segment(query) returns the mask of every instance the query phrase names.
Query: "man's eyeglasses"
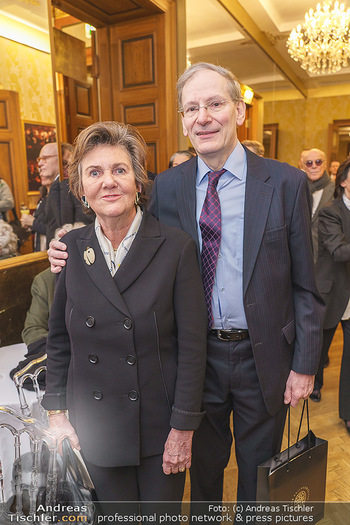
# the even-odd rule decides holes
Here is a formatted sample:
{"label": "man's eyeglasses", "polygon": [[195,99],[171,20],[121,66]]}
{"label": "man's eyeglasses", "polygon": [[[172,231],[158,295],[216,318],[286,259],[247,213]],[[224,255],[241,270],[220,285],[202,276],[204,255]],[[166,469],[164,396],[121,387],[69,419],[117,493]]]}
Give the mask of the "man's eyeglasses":
{"label": "man's eyeglasses", "polygon": [[41,161],[45,163],[46,163],[49,158],[57,157],[59,155],[49,155],[45,156],[39,156],[36,160],[38,164]]}
{"label": "man's eyeglasses", "polygon": [[305,166],[309,168],[314,164],[319,167],[323,164],[324,160],[320,159],[318,159],[314,161],[312,160],[308,160],[304,161]]}
{"label": "man's eyeglasses", "polygon": [[191,119],[197,117],[200,109],[205,108],[210,114],[214,114],[220,112],[229,101],[223,100],[214,100],[204,105],[199,105],[193,104],[180,109],[178,112],[182,114],[183,117]]}

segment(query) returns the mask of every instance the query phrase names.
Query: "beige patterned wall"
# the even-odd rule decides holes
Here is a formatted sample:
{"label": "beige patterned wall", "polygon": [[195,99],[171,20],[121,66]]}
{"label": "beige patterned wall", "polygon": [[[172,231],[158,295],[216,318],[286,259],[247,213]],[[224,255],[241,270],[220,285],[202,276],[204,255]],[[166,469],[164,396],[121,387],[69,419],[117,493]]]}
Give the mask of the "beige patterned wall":
{"label": "beige patterned wall", "polygon": [[55,122],[54,100],[51,67],[51,59],[49,54],[34,49],[0,37],[0,55],[1,59],[0,72],[0,88],[19,92],[21,118],[25,121],[31,121],[54,124]]}
{"label": "beige patterned wall", "polygon": [[264,124],[279,123],[278,148],[278,160],[284,161],[296,166],[298,165],[300,153],[303,149],[315,147],[324,150],[327,154],[328,142],[328,125],[333,123],[334,120],[350,119],[350,96],[342,96],[318,98],[312,98],[300,100],[265,102],[264,107]]}

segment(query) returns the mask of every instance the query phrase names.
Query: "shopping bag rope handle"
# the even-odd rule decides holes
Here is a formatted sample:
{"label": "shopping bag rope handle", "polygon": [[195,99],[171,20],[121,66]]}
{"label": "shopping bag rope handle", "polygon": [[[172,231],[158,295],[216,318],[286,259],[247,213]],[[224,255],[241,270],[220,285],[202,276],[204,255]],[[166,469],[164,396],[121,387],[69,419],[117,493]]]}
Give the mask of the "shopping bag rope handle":
{"label": "shopping bag rope handle", "polygon": [[[304,401],[300,419],[297,437],[297,440],[296,447],[298,447],[301,428],[305,409],[305,405],[306,407],[307,420],[308,438],[308,446],[309,454],[310,456],[311,442],[310,433],[309,412],[308,399],[305,399]],[[287,470],[289,470],[290,456],[290,411],[291,413],[290,405],[288,405],[288,447],[287,451],[288,455],[288,466]]]}

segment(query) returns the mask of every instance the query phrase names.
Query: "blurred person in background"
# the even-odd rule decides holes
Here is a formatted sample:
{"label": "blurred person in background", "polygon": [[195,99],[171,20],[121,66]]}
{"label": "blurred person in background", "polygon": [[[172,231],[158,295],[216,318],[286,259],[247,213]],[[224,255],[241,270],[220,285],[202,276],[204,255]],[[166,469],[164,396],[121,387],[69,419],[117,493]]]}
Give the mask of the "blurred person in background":
{"label": "blurred person in background", "polygon": [[336,160],[332,160],[329,167],[329,175],[331,180],[334,181],[336,180],[336,177],[338,169],[340,165],[340,162]]}
{"label": "blurred person in background", "polygon": [[326,314],[323,329],[323,343],[321,357],[312,395],[313,401],[320,401],[323,382],[323,370],[328,351],[338,324],[340,321],[343,329],[343,352],[340,376],[339,397],[339,415],[344,421],[347,429],[350,434],[350,159],[347,159],[338,169],[335,184],[334,201],[323,208],[319,214],[319,256],[315,268],[318,287],[326,303]]}
{"label": "blurred person in background", "polygon": [[73,194],[69,188],[68,171],[70,159],[74,149],[72,145],[68,143],[61,143],[62,150],[63,180],[56,179],[52,186],[46,202],[46,230],[47,248],[57,229],[61,227],[65,224],[72,224],[78,222],[84,223],[85,225],[90,224],[95,220],[95,213],[87,213],[82,204]]}
{"label": "blurred person in background", "polygon": [[315,148],[302,151],[300,161],[300,168],[306,172],[308,179],[308,184],[310,192],[312,196],[312,215],[311,224],[313,247],[314,262],[317,262],[318,252],[318,221],[319,211],[329,202],[333,199],[334,189],[334,184],[329,177],[326,170],[326,155],[322,150]]}
{"label": "blurred person in background", "polygon": [[252,140],[246,140],[242,141],[243,146],[244,145],[254,153],[258,155],[263,157],[265,152],[265,148],[263,144],[261,142]]}
{"label": "blurred person in background", "polygon": [[194,157],[196,153],[194,153],[189,150],[184,150],[182,151],[178,151],[173,154],[170,159],[169,164],[169,168],[174,167]]}
{"label": "blurred person in background", "polygon": [[19,255],[17,251],[18,245],[18,238],[14,232],[12,228],[7,222],[0,218],[0,258],[1,260]]}
{"label": "blurred person in background", "polygon": [[[49,329],[48,326],[49,316],[53,300],[56,279],[54,274],[48,268],[41,272],[34,277],[31,288],[31,292],[32,298],[30,307],[27,312],[23,330],[22,331],[22,340],[27,347],[27,352],[19,363],[10,373],[10,377],[13,378],[14,374],[21,370],[30,363],[42,357],[46,354],[46,343]],[[65,224],[64,228],[66,232],[86,226],[82,223],[76,223],[74,224]],[[38,377],[39,385],[43,390],[45,387],[45,381],[46,373],[42,372]],[[24,387],[33,390],[33,382],[29,379],[24,382]],[[56,231],[55,238],[59,238]],[[41,364],[46,364],[46,362],[41,362]]]}
{"label": "blurred person in background", "polygon": [[21,219],[21,225],[34,233],[34,251],[45,251],[47,247],[46,235],[47,233],[47,215],[46,211],[47,199],[50,189],[54,182],[59,176],[59,165],[57,143],[46,143],[43,147],[37,160],[38,164],[40,177],[42,185],[40,189],[41,196],[38,203],[35,211],[33,215],[29,214],[22,214]]}
{"label": "blurred person in background", "polygon": [[4,179],[0,178],[0,219],[8,220],[7,213],[9,211],[14,208],[14,199],[10,188]]}

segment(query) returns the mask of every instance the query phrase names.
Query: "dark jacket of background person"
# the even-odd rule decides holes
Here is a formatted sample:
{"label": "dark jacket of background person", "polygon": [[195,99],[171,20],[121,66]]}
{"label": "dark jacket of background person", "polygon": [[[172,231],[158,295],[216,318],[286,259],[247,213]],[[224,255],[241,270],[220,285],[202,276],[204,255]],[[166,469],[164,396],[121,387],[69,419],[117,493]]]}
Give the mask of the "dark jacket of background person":
{"label": "dark jacket of background person", "polygon": [[[309,194],[305,191],[306,175],[287,164],[258,156],[246,149],[247,161],[247,175],[245,201],[243,255],[243,302],[257,371],[267,410],[273,416],[283,405],[283,396],[290,370],[303,374],[316,374],[321,347],[320,325],[325,310],[315,283],[313,260],[310,256],[311,234],[309,229],[301,226],[310,222],[310,202],[305,202]],[[196,240],[198,251],[199,245],[195,212],[197,157],[156,176],[148,210],[161,221],[169,225],[182,228]]]}
{"label": "dark jacket of background person", "polygon": [[319,214],[319,256],[316,265],[316,276],[318,287],[326,303],[326,312],[324,324],[324,329],[335,328],[339,322],[347,306],[350,296],[350,212],[345,205],[342,198],[339,198],[321,210]]}
{"label": "dark jacket of background person", "polygon": [[46,235],[47,222],[46,221],[46,209],[48,194],[47,196],[47,192],[44,197],[40,199],[34,212],[34,221],[31,230],[35,235],[34,238],[34,252],[41,251],[41,237]]}
{"label": "dark jacket of background person", "polygon": [[72,224],[77,222],[81,222],[87,225],[92,223],[95,218],[95,214],[91,211],[88,213],[84,213],[84,209],[82,203],[74,196],[69,187],[69,180],[64,178],[61,182],[57,179],[51,186],[46,205],[46,230],[47,248],[54,236],[57,229],[62,227],[65,224]]}
{"label": "dark jacket of background person", "polygon": [[[154,218],[144,212],[142,223],[129,252],[112,279],[92,225],[72,232],[63,237],[69,252],[69,259],[58,280],[49,323],[47,387],[43,402],[45,409],[69,409],[70,419],[78,435],[84,456],[89,462],[102,467],[138,465],[140,458],[163,453],[164,445],[171,427],[181,430],[197,429],[202,418],[201,403],[205,369],[205,355],[207,318],[202,283],[198,269],[195,244],[188,235],[158,223]],[[84,253],[88,248],[94,250],[95,260],[89,266],[84,260]]]}
{"label": "dark jacket of background person", "polygon": [[347,430],[350,434],[350,356],[349,319],[343,319],[350,297],[350,210],[346,207],[342,196],[322,210],[319,215],[319,255],[316,267],[316,275],[319,289],[326,303],[326,314],[323,335],[324,339],[319,368],[315,382],[315,388],[320,392],[323,385],[323,370],[325,359],[337,326],[341,320],[343,335],[343,352],[341,366],[339,388],[339,415],[345,422]]}

